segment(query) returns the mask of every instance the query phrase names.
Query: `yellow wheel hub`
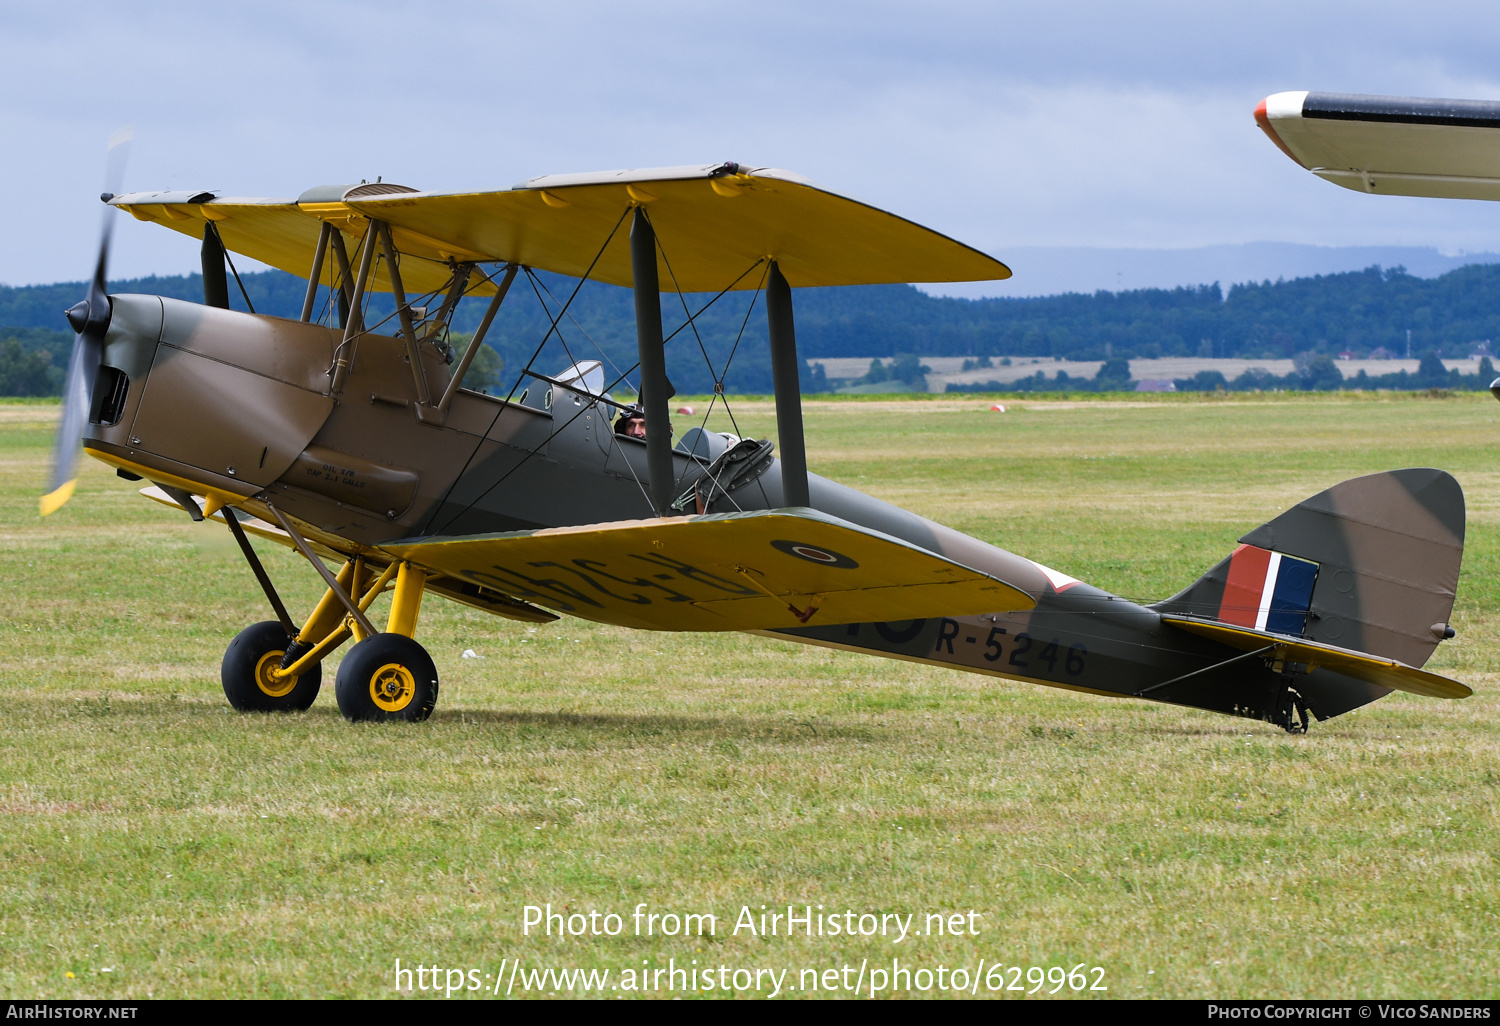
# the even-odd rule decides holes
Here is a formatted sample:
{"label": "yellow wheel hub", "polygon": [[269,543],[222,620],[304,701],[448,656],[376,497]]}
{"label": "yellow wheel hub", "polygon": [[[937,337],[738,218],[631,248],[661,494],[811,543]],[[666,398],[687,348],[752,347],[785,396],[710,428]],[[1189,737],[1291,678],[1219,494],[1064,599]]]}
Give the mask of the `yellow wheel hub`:
{"label": "yellow wheel hub", "polygon": [[398,663],[390,663],[381,667],[371,675],[369,685],[371,697],[377,707],[387,712],[400,712],[410,705],[416,694],[416,681],[410,670]]}
{"label": "yellow wheel hub", "polygon": [[283,697],[291,692],[296,686],[299,676],[273,676],[273,672],[279,669],[284,653],[284,649],[265,653],[257,662],[254,675],[256,684],[265,695],[275,698]]}

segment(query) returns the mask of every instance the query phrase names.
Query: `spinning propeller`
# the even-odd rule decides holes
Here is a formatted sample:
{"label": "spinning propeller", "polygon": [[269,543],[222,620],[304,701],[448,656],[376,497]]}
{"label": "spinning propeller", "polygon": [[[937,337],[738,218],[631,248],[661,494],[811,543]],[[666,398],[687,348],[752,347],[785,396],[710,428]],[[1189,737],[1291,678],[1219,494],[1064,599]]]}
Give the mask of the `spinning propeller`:
{"label": "spinning propeller", "polygon": [[[63,394],[62,416],[58,427],[47,493],[40,500],[40,512],[43,517],[62,507],[72,495],[76,486],[75,467],[82,437],[93,400],[95,383],[102,360],[105,336],[110,322],[111,309],[106,289],[107,264],[113,223],[113,208],[106,208],[96,266],[84,299],[65,312],[68,322],[77,334],[70,358]],[[100,197],[106,204],[119,189],[131,134],[128,129],[116,133],[110,142],[106,178],[106,190]]]}

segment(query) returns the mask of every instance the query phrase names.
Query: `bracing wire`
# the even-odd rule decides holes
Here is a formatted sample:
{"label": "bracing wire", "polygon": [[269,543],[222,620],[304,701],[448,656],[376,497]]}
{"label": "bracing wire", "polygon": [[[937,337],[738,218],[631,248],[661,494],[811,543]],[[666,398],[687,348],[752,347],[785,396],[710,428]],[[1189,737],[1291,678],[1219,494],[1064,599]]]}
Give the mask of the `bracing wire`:
{"label": "bracing wire", "polygon": [[[587,410],[587,405],[575,413],[559,426],[555,426],[546,439],[537,448],[527,452],[524,457],[492,483],[461,510],[443,524],[444,529],[460,516],[471,508],[506,480],[530,460],[533,455],[540,450],[541,446],[555,438]],[[758,260],[743,272],[728,286],[718,293],[701,307],[689,320],[693,320],[700,316],[710,307],[730,291],[747,275],[764,261]],[[625,381],[626,376],[640,368],[638,362],[629,367],[614,380],[605,387],[604,392],[611,391]],[[737,349],[739,341],[743,334],[756,299],[752,297],[751,303],[740,329],[740,335],[736,338],[735,348]],[[674,338],[689,326],[685,324],[680,326],[669,336],[664,340],[664,344]],[[738,432],[738,426],[731,411],[730,414],[731,421]],[[537,351],[533,353],[532,362],[539,355],[540,345]],[[526,370],[522,372],[523,376],[530,370],[531,362],[528,362]],[[455,478],[454,484],[449,486],[449,494],[459,479]],[[726,412],[730,411],[727,399],[725,399]],[[498,420],[499,413],[497,412],[495,420]],[[759,286],[755,294],[759,295]],[[466,463],[464,470],[467,470],[468,464]],[[764,280],[764,274],[761,285],[763,286]],[[510,402],[508,396],[506,403]],[[490,426],[493,428],[494,420]],[[514,394],[514,386],[511,393]],[[577,291],[575,288],[575,296]],[[634,471],[632,467],[632,475]]]}
{"label": "bracing wire", "polygon": [[[615,373],[619,374],[619,367],[601,346],[592,337],[575,317],[569,312],[568,318],[585,338],[594,348]],[[528,276],[532,279],[534,291],[539,287],[556,303],[556,298],[544,281],[543,281],[528,268]],[[544,310],[548,309],[544,300],[538,295]]]}
{"label": "bracing wire", "polygon": [[[527,273],[528,279],[544,312],[550,312],[545,301],[542,297],[535,274],[528,268]],[[578,362],[571,350],[562,331],[558,329],[556,333],[559,343],[563,346],[564,352],[571,366],[577,366]]]}
{"label": "bracing wire", "polygon": [[[504,411],[514,397],[516,391],[556,329],[558,321],[566,312],[592,274],[593,270],[633,208],[627,205],[563,306],[557,317],[553,318],[546,332],[508,393],[503,403],[499,404],[489,425],[479,437],[459,473],[448,486],[439,502],[435,505],[423,533],[429,533],[434,519],[447,501],[452,492],[469,468]],[[492,485],[446,521],[444,528],[469,510],[496,486]]]}
{"label": "bracing wire", "polygon": [[[658,234],[654,233],[658,250],[672,280],[674,289],[702,355],[715,383],[714,396],[705,413],[699,430],[704,430],[715,406],[721,399],[736,434],[741,433],[728,400],[724,382],[743,335],[757,298],[764,286],[765,278],[769,270],[769,263],[763,272],[733,345],[724,365],[722,373],[716,369],[697,328],[696,319],[688,310],[685,295],[676,277],[669,258]],[[674,491],[682,485],[680,476],[674,483]],[[764,262],[763,258],[752,265],[745,273]],[[742,273],[735,283],[744,278]]]}

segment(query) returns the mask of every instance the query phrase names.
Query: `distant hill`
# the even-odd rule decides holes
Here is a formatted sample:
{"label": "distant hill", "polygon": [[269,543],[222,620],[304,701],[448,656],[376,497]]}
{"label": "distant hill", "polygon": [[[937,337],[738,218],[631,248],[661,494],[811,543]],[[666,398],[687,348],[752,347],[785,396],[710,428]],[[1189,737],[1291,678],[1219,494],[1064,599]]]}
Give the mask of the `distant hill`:
{"label": "distant hill", "polygon": [[1172,249],[1029,246],[997,246],[993,252],[1013,269],[1013,278],[998,282],[954,283],[918,286],[931,294],[964,298],[1048,296],[1070,292],[1121,291],[1213,284],[1272,281],[1345,273],[1373,266],[1404,267],[1413,275],[1430,279],[1470,264],[1500,263],[1500,253],[1445,254],[1426,246],[1322,246],[1275,242],[1252,242]]}
{"label": "distant hill", "polygon": [[[1379,268],[1284,281],[1234,285],[1225,292],[1215,285],[1010,299],[938,298],[906,285],[796,290],[798,350],[807,358],[921,356],[1021,356],[1092,360],[1188,356],[1284,359],[1307,353],[1406,351],[1409,329],[1413,356],[1430,349],[1447,358],[1464,357],[1479,340],[1500,339],[1500,265],[1477,264],[1430,279]],[[681,392],[711,392],[714,380],[702,353],[720,368],[732,349],[736,354],[725,384],[733,392],[769,392],[770,378],[763,303],[746,315],[753,292],[735,292],[721,298],[695,321],[697,332],[682,330],[669,346],[668,373]],[[551,373],[575,359],[601,358],[621,370],[635,363],[633,300],[629,289],[587,282],[533,367]],[[534,284],[520,277],[488,337],[513,377],[527,363],[576,281],[541,273]],[[22,347],[64,354],[69,337],[61,312],[84,294],[82,282],[0,289],[0,326],[0,339],[21,334]],[[277,270],[245,275],[245,286],[258,312],[298,317],[306,282]],[[202,282],[193,275],[111,282],[112,292],[147,292],[198,301]],[[473,331],[483,311],[483,301],[463,302],[453,324],[456,331]],[[684,325],[683,300],[663,296],[664,322],[669,333]],[[370,309],[377,319],[392,310],[389,296],[376,296]],[[689,296],[686,306],[697,311],[711,296]],[[231,304],[244,309],[244,302],[231,279]]]}

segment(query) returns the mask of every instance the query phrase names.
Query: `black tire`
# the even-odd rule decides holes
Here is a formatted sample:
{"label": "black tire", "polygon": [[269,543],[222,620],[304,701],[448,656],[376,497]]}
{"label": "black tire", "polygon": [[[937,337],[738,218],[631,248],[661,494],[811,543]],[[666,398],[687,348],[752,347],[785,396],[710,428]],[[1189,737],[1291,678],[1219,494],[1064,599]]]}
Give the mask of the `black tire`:
{"label": "black tire", "polygon": [[349,721],[394,721],[419,722],[427,719],[435,706],[438,694],[438,676],[432,658],[418,642],[403,635],[383,633],[368,638],[352,647],[339,665],[335,685],[336,699],[341,712]]}
{"label": "black tire", "polygon": [[226,650],[221,667],[221,681],[225,695],[232,707],[242,712],[290,712],[307,710],[314,702],[321,687],[321,664],[316,664],[289,682],[273,683],[265,678],[267,667],[278,665],[291,640],[278,621],[266,621],[249,626],[234,638]]}

